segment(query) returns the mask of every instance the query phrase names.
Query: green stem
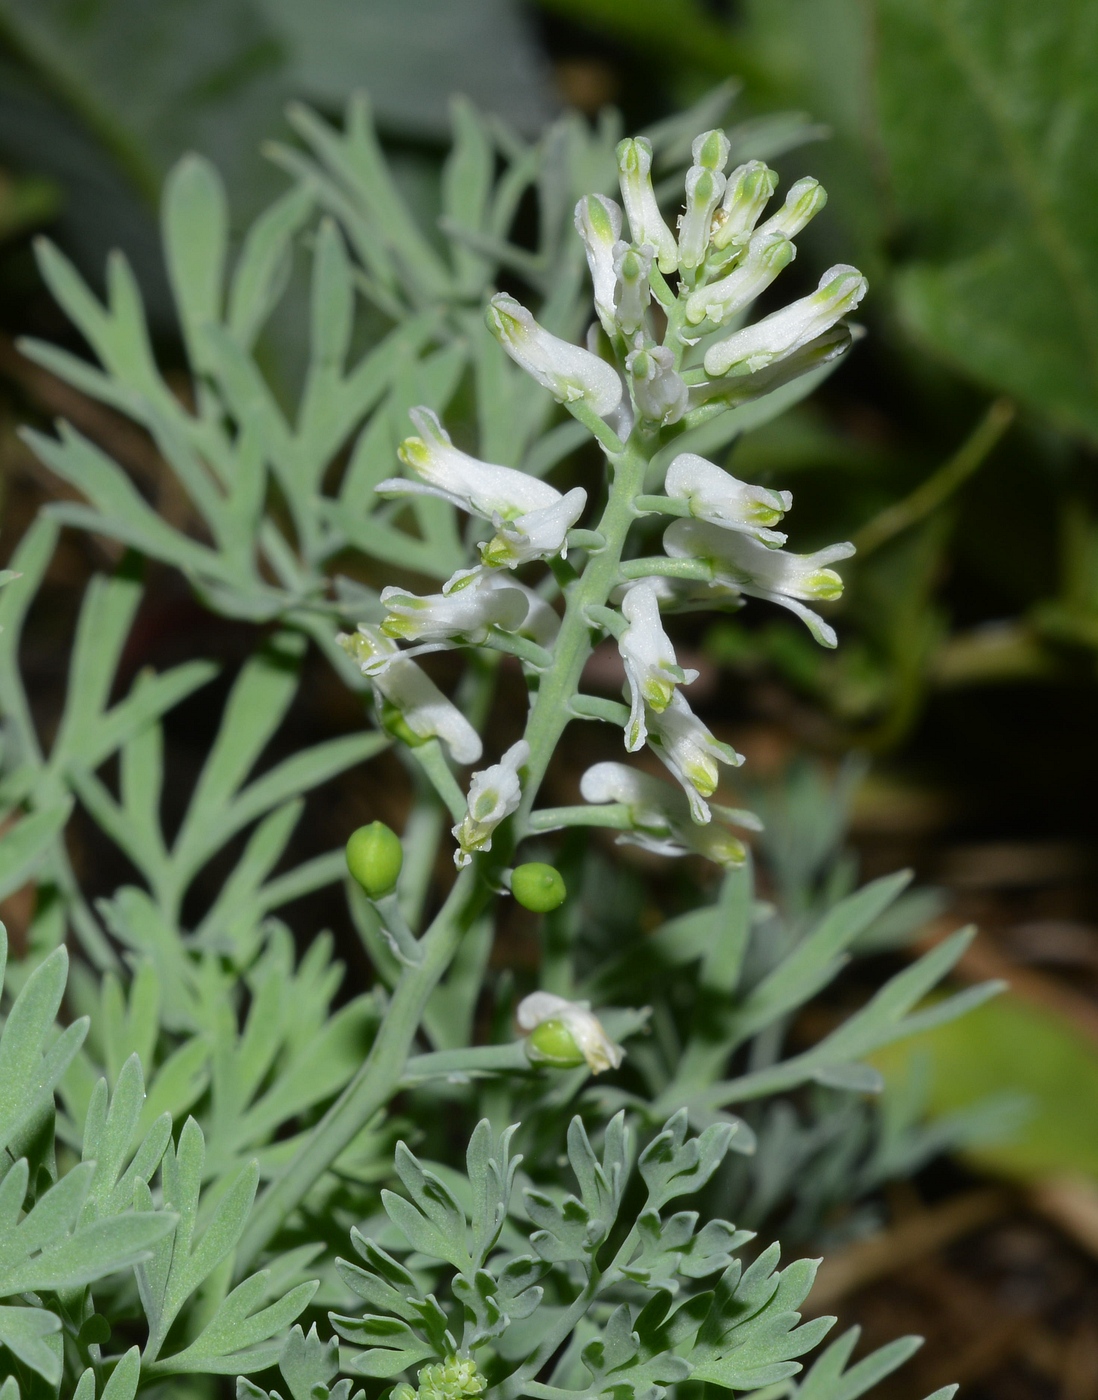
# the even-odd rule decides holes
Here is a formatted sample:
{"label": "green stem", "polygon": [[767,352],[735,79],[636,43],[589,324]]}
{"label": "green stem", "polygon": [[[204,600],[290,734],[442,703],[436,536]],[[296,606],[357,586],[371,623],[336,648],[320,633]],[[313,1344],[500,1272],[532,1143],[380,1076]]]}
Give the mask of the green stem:
{"label": "green stem", "polygon": [[634,517],[633,500],[642,488],[648,462],[639,445],[632,441],[619,457],[611,459],[613,478],[607,503],[597,528],[607,544],[590,555],[584,574],[567,589],[565,613],[554,649],[552,667],[543,675],[525,733],[531,749],[517,825],[520,831],[526,827],[535,798],[562,733],[571,718],[571,703],[578,690],[582,672],[592,649],[590,609],[602,607],[617,583],[622,551]]}
{"label": "green stem", "polygon": [[484,880],[477,881],[475,863],[460,874],[443,906],[421,943],[422,961],[418,966],[403,968],[386,1015],[365,1061],[292,1159],[274,1177],[257,1200],[237,1251],[236,1261],[238,1277],[249,1271],[266,1245],[320,1177],[381,1107],[388,1102],[404,1077],[410,1050],[430,995],[448,967],[465,931],[478,915],[492,892]]}

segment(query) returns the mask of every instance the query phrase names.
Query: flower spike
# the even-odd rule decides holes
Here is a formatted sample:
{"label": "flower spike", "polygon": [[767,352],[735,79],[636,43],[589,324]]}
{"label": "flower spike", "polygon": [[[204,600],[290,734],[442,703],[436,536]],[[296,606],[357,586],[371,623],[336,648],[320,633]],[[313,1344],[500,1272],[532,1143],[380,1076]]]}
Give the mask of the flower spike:
{"label": "flower spike", "polygon": [[595,414],[603,418],[613,411],[621,401],[623,389],[620,377],[614,367],[590,352],[555,336],[541,326],[527,309],[513,297],[500,293],[491,298],[486,317],[488,326],[511,358],[561,402],[570,403],[583,399]]}
{"label": "flower spike", "polygon": [[469,865],[475,852],[491,851],[493,833],[498,825],[518,808],[521,798],[519,770],[529,758],[530,748],[526,740],[519,740],[506,751],[498,763],[473,774],[468,793],[466,814],[451,830],[459,846],[453,857],[458,868]]}
{"label": "flower spike", "polygon": [[631,701],[630,716],[626,729],[626,750],[633,753],[642,747],[647,736],[645,717],[646,707],[657,713],[664,711],[671,702],[677,685],[689,684],[698,677],[697,670],[685,671],[678,665],[673,647],[661,624],[657,590],[649,580],[642,580],[630,586],[621,602],[621,612],[629,624],[617,642],[624,663]]}
{"label": "flower spike", "polygon": [[[445,744],[455,762],[462,765],[473,763],[481,757],[482,747],[479,735],[463,714],[449,701],[415,662],[401,654],[397,645],[374,626],[360,624],[355,634],[339,634],[337,641],[371,680],[383,727],[413,745],[437,738]],[[370,668],[380,659],[384,661],[384,669],[379,672]]]}

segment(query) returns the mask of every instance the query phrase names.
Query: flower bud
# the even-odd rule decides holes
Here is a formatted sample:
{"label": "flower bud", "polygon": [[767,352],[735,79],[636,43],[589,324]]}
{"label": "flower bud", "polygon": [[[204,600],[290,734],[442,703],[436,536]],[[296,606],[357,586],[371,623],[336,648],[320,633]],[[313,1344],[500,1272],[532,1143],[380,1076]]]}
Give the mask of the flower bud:
{"label": "flower bud", "polygon": [[722,250],[730,245],[746,242],[777,185],[778,175],[761,161],[749,161],[729,174],[720,210],[714,216],[711,243],[712,248]]}
{"label": "flower bud", "polygon": [[641,329],[650,299],[650,273],[655,250],[649,243],[636,247],[619,241],[614,248],[613,265],[615,276],[615,319],[618,327],[629,336]]}
{"label": "flower bud", "polygon": [[642,333],[638,332],[637,347],[626,357],[626,368],[632,377],[634,399],[641,418],[666,426],[679,421],[688,407],[689,393],[687,386],[674,367],[674,354],[668,347],[644,345]]}
{"label": "flower bud", "polygon": [[547,913],[559,907],[565,901],[567,894],[566,886],[559,872],[550,864],[538,862],[528,862],[515,867],[511,877],[511,892],[518,903],[528,910],[539,913]]}
{"label": "flower bud", "polygon": [[795,182],[788,192],[782,208],[762,225],[757,232],[778,233],[787,238],[794,238],[827,203],[827,193],[818,181],[811,177],[806,177]]}
{"label": "flower bud", "polygon": [[762,229],[751,238],[745,259],[727,276],[699,288],[686,299],[686,319],[689,324],[697,325],[707,318],[718,325],[730,319],[757,298],[795,257],[795,246],[780,232],[765,233]]}
{"label": "flower bud", "polygon": [[687,174],[685,183],[686,197],[685,210],[679,221],[679,260],[681,268],[692,269],[701,265],[707,252],[713,215],[725,189],[725,176],[702,166],[692,166]]}
{"label": "flower bud", "polygon": [[595,308],[604,327],[609,335],[613,335],[616,328],[614,320],[614,292],[616,276],[613,257],[615,245],[620,239],[622,216],[620,207],[612,200],[596,193],[581,198],[575,209],[575,226],[584,242],[592,283]]}
{"label": "flower bud", "polygon": [[651,244],[656,249],[659,268],[664,273],[675,271],[678,255],[676,240],[664,220],[658,206],[651,181],[652,147],[647,138],[630,138],[619,143],[616,151],[621,191],[634,244]]}
{"label": "flower bud", "polygon": [[346,843],[346,862],[350,874],[371,899],[377,899],[389,893],[395,888],[403,863],[403,849],[400,840],[390,827],[379,821],[375,821],[354,831]]}
{"label": "flower bud", "polygon": [[723,130],[715,129],[697,135],[692,144],[693,165],[704,167],[715,172],[723,172],[729,156],[731,147],[728,139]]}

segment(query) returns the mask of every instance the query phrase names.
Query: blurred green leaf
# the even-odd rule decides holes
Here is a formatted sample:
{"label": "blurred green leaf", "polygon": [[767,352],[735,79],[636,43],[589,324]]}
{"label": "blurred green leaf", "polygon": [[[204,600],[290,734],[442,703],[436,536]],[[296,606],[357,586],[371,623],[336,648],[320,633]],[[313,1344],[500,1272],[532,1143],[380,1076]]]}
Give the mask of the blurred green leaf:
{"label": "blurred green leaf", "polygon": [[1093,1129],[1098,1117],[1098,1050],[1068,1019],[1008,993],[962,1017],[874,1054],[873,1060],[891,1083],[903,1078],[916,1058],[929,1057],[931,1069],[928,1105],[933,1113],[949,1113],[1005,1091],[1027,1095],[1031,1106],[1029,1115],[1010,1139],[969,1147],[966,1154],[980,1167],[1027,1181],[1069,1171],[1098,1177],[1098,1142]]}
{"label": "blurred green leaf", "polygon": [[1084,0],[1049,0],[1037,7],[1024,0],[878,0],[880,42],[878,76],[881,129],[898,210],[918,261],[901,272],[897,290],[901,312],[916,334],[975,378],[1009,391],[1072,430],[1098,440],[1098,151],[1093,136],[1098,115],[1098,90],[1093,77],[1098,56],[1098,13]]}

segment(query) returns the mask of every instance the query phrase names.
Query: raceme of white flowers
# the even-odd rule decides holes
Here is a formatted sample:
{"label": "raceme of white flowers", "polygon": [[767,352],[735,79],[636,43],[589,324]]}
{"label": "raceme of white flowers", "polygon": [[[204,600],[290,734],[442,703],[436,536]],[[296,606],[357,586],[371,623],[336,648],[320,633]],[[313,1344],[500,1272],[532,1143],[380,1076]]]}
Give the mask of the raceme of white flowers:
{"label": "raceme of white flowers", "polygon": [[[487,463],[457,448],[434,412],[422,407],[410,413],[417,433],[400,444],[398,455],[408,474],[377,485],[384,498],[434,496],[489,524],[494,533],[478,544],[480,564],[456,572],[435,595],[420,595],[396,586],[383,589],[384,620],[340,641],[372,683],[385,728],[413,746],[439,739],[456,765],[477,762],[483,746],[471,723],[410,657],[450,647],[488,647],[517,654],[530,684],[532,726],[537,692],[555,666],[574,661],[577,635],[588,649],[601,635],[615,638],[623,669],[629,716],[622,723],[626,751],[652,750],[678,786],[621,763],[599,763],[583,775],[582,796],[592,806],[612,805],[622,840],[665,855],[700,854],[725,866],[743,860],[745,850],[730,826],[751,826],[751,816],[713,803],[722,768],[743,761],[695,715],[684,692],[698,673],[681,665],[660,616],[672,607],[737,608],[749,596],[792,610],[822,646],[836,646],[835,631],[810,605],[839,598],[843,581],[831,566],[854,552],[849,543],[798,555],[778,527],[793,503],[790,492],[747,483],[694,451],[672,456],[660,495],[643,495],[645,465],[678,434],[837,357],[852,341],[845,319],[865,296],[866,280],[852,266],[836,265],[823,274],[815,291],[750,324],[745,313],[796,256],[795,237],[825,204],[826,194],[813,178],[796,181],[775,213],[763,218],[778,185],[775,173],[757,159],[726,172],[730,144],[721,130],[697,137],[678,219],[664,217],[652,185],[652,145],[642,137],[622,141],[617,153],[622,206],[601,192],[583,197],[575,208],[575,227],[585,249],[593,293],[593,324],[582,347],[551,333],[513,296],[501,292],[490,299],[486,324],[510,358],[582,422],[599,441],[617,483],[625,461],[640,462],[629,518],[665,514],[662,558],[632,560],[622,532],[614,559],[618,571],[597,596],[585,596],[584,629],[562,627],[606,541],[597,518],[578,529],[589,504],[598,504],[598,482],[563,491],[513,466]],[[459,867],[490,850],[497,827],[520,810],[534,735],[530,728],[497,762],[471,775],[464,812],[453,827]],[[566,1022],[578,1045],[591,1033],[589,1063],[617,1062],[568,1002],[540,1019]],[[515,573],[530,565],[536,572],[524,582]]]}

